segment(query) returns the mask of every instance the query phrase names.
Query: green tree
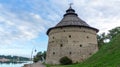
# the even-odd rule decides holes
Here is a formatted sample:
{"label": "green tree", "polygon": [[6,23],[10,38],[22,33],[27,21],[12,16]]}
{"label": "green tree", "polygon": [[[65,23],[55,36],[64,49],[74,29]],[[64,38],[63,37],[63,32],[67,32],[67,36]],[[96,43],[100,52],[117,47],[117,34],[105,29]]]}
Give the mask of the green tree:
{"label": "green tree", "polygon": [[108,39],[110,39],[110,40],[115,37],[119,32],[120,34],[120,27],[117,27],[111,30],[109,30]]}
{"label": "green tree", "polygon": [[42,54],[44,59],[46,59],[46,51],[44,51],[43,54]]}
{"label": "green tree", "polygon": [[105,33],[103,33],[99,35],[97,35],[97,37],[99,49],[101,48],[101,46],[105,44],[105,40],[108,40],[106,39],[110,40],[114,38],[119,32],[120,34],[120,27],[116,27],[116,28],[109,30],[109,32],[106,36]]}
{"label": "green tree", "polygon": [[105,42],[104,43],[105,39],[107,39],[106,35],[104,34],[106,33],[101,33],[103,34],[97,35],[98,44],[99,50],[101,47]]}
{"label": "green tree", "polygon": [[42,51],[38,52],[36,56],[35,56],[33,60],[34,62],[43,61],[46,59],[46,51],[42,52],[40,52]]}

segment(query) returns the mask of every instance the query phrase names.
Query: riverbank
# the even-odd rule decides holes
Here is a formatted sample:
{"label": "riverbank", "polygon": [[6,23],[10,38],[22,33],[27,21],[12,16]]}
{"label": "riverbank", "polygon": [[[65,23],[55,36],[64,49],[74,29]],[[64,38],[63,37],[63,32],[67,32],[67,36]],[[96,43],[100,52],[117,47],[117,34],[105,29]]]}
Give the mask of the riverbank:
{"label": "riverbank", "polygon": [[30,64],[26,64],[22,67],[47,67],[41,63],[43,62],[38,61],[40,62]]}

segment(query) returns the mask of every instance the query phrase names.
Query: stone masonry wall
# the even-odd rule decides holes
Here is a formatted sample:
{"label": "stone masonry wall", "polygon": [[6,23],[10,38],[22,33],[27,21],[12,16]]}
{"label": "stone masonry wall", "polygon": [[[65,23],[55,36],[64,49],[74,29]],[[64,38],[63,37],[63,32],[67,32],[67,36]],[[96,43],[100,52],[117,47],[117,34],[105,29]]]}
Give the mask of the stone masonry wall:
{"label": "stone masonry wall", "polygon": [[46,63],[49,64],[59,64],[59,59],[62,57],[67,56],[72,59],[74,63],[76,62],[80,62],[86,59],[96,52],[97,50],[98,52],[97,37],[96,39],[97,34],[96,36],[96,32],[95,30],[83,27],[65,27],[63,28],[59,28],[53,29],[49,32],[48,37],[49,35],[48,47],[47,52]]}

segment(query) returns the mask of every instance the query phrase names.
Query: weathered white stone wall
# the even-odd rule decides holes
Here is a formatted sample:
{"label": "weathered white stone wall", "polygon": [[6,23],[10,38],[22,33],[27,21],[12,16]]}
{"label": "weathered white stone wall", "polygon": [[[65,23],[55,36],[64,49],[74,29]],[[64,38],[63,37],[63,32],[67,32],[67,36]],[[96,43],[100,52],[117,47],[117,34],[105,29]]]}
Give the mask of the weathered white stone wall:
{"label": "weathered white stone wall", "polygon": [[48,47],[46,61],[46,63],[51,64],[59,64],[59,59],[64,56],[67,56],[73,60],[73,62],[80,62],[86,59],[96,52],[97,50],[98,52],[97,40],[96,35],[97,37],[96,32],[95,30],[83,27],[65,27],[63,28],[59,28],[53,29],[49,32],[48,37],[49,35]]}

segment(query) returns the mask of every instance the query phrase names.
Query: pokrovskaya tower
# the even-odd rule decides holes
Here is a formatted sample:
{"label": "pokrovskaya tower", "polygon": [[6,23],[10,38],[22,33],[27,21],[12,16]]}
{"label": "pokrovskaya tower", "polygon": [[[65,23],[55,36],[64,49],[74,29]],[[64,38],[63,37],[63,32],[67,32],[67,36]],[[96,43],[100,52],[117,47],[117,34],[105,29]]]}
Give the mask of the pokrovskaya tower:
{"label": "pokrovskaya tower", "polygon": [[79,18],[77,14],[76,15],[74,8],[73,10],[71,6],[70,5],[69,9],[67,9],[65,14],[64,15],[63,19],[54,27],[48,29],[47,34],[49,38],[47,51],[46,62],[48,64],[59,64],[59,59],[65,56],[69,57],[73,62],[80,62],[86,59],[98,51],[97,35],[98,29],[92,27],[87,24],[86,22]]}

